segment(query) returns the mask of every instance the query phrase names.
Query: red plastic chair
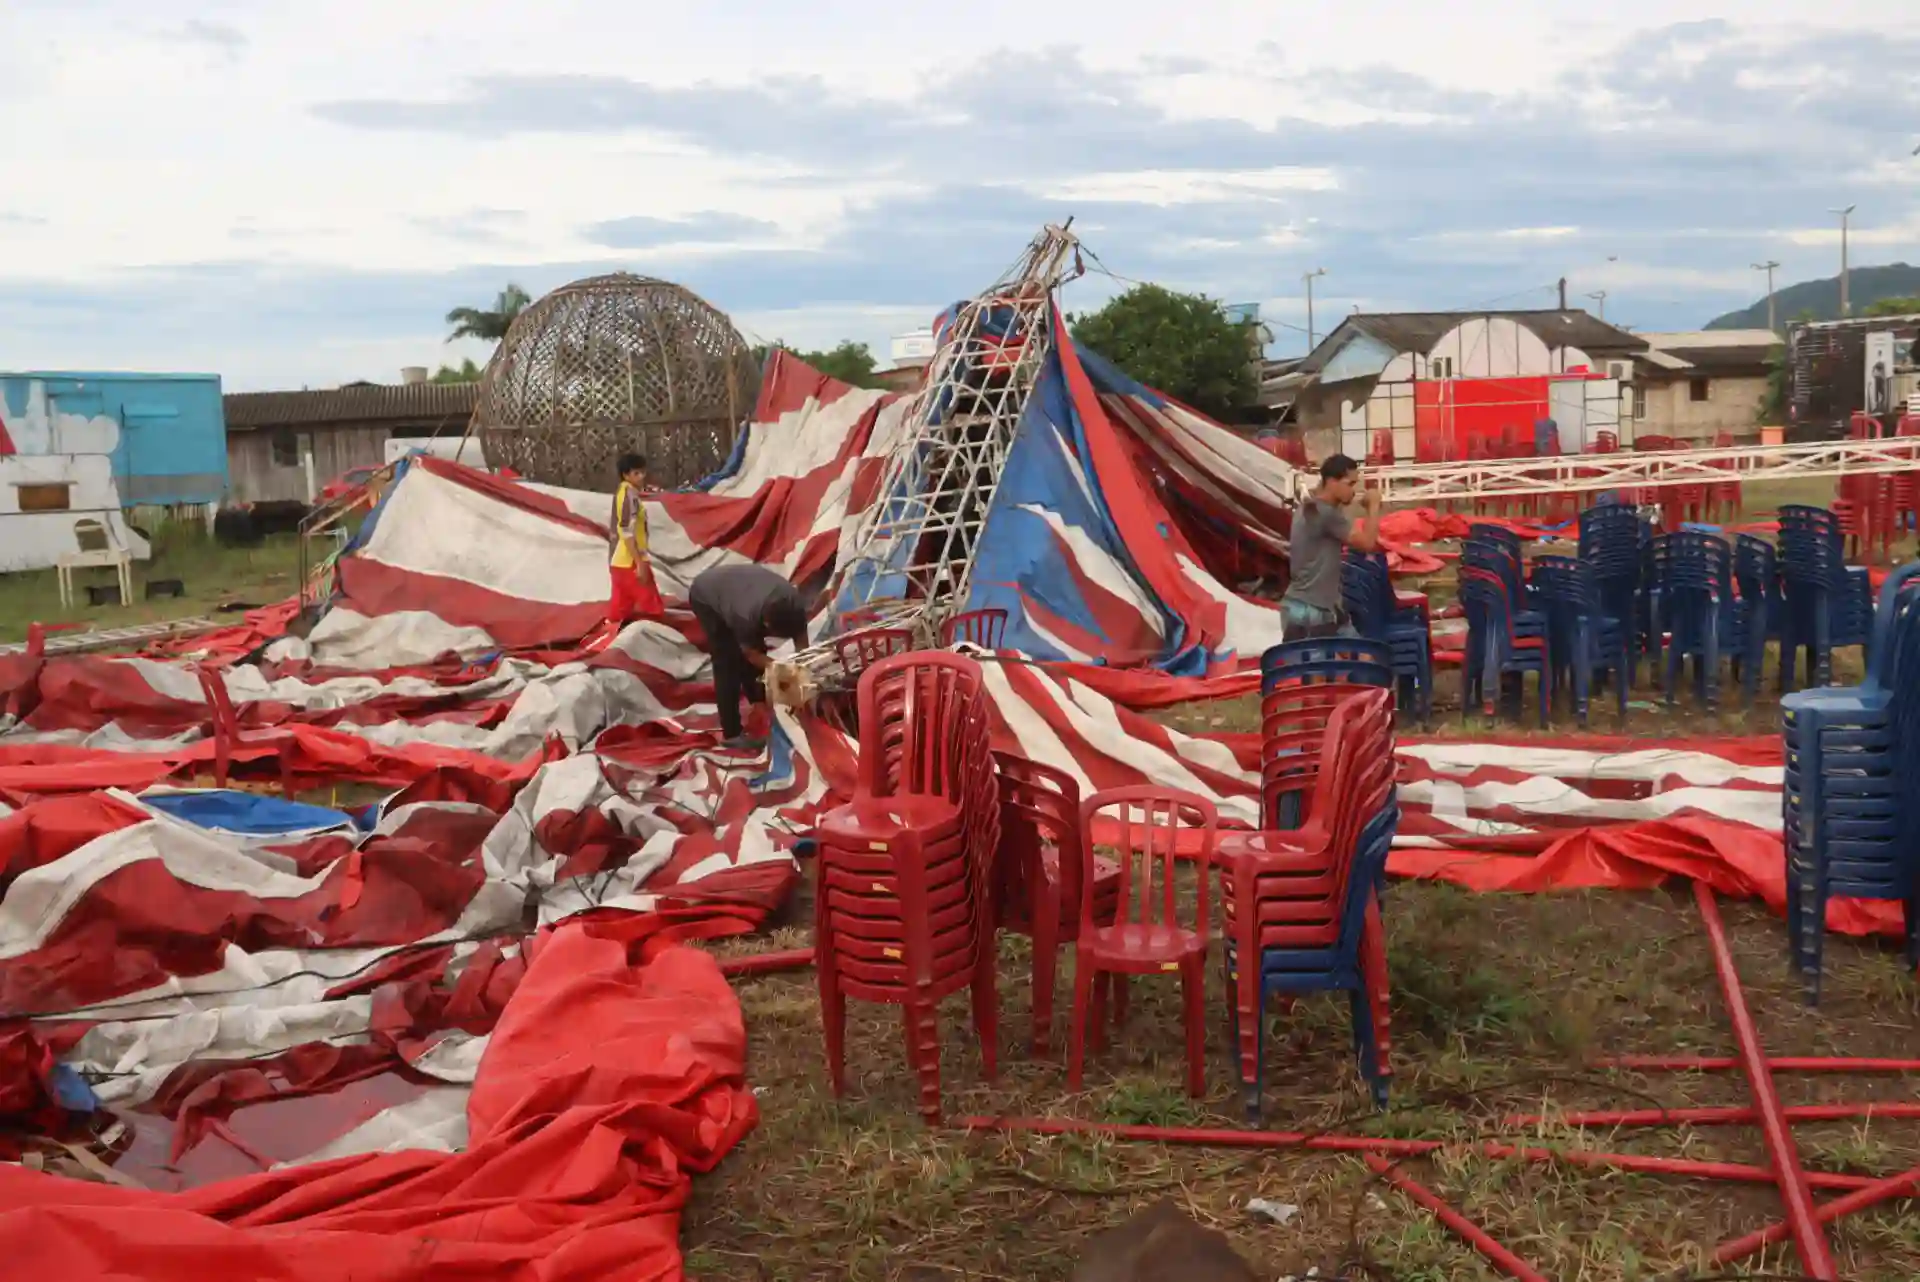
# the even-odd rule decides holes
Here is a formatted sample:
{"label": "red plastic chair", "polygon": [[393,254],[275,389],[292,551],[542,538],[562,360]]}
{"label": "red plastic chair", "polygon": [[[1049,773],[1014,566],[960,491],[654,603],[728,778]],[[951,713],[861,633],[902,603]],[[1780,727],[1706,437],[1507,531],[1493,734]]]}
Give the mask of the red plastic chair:
{"label": "red plastic chair", "polygon": [[[1033,940],[1033,1054],[1047,1055],[1052,1022],[1058,949],[1078,939],[1082,877],[1079,787],[1072,775],[1010,753],[995,752],[1001,816],[1000,843],[995,872],[996,922],[1000,928],[1027,935]],[[1120,867],[1116,861],[1095,855],[1093,896],[1097,918],[1110,919],[1118,903]]]}
{"label": "red plastic chair", "polygon": [[[869,666],[883,659],[912,651],[914,635],[908,628],[869,627],[836,636],[833,640],[836,656],[848,677],[856,681]],[[845,732],[853,732],[857,725],[853,696],[843,690],[837,690],[820,699],[821,710],[830,722]]]}
{"label": "red plastic chair", "polygon": [[216,787],[228,787],[234,750],[244,744],[271,745],[278,771],[282,795],[291,800],[296,794],[297,787],[290,770],[286,748],[289,736],[281,731],[266,731],[248,735],[240,729],[237,714],[220,671],[197,665],[194,670],[208,707],[210,732],[214,751],[214,778]]}
{"label": "red plastic chair", "polygon": [[[1711,514],[1708,519],[1715,521],[1730,521],[1738,519],[1743,510],[1743,489],[1741,481],[1716,482],[1711,488]],[[1732,448],[1735,444],[1733,434],[1729,430],[1717,433],[1714,442],[1714,448]],[[1732,471],[1733,465],[1730,461],[1719,465]]]}
{"label": "red plastic chair", "polygon": [[991,865],[999,840],[997,786],[990,749],[990,719],[977,664],[961,656],[931,650],[885,658],[863,672],[858,691],[861,750],[856,799],[824,816],[817,827],[815,949],[829,1071],[836,1095],[844,1093],[845,1002],[848,997],[902,1006],[909,1061],[919,1080],[922,1116],[937,1125],[941,1112],[937,1005],[947,994],[971,988],[974,1024],[987,1074],[995,1075],[998,1028]]}
{"label": "red plastic chair", "polygon": [[[1112,988],[1116,1015],[1123,1016],[1126,976],[1177,972],[1181,977],[1185,1011],[1189,1095],[1199,1099],[1205,1091],[1205,957],[1208,945],[1210,868],[1217,837],[1218,813],[1212,801],[1177,789],[1138,786],[1102,791],[1086,799],[1081,806],[1082,876],[1079,935],[1075,945],[1075,985],[1069,1067],[1069,1089],[1079,1090],[1083,1083],[1086,1040],[1090,1025],[1098,1047],[1105,1047],[1106,990]],[[1119,886],[1114,916],[1102,921],[1096,909],[1093,834],[1097,817],[1110,810],[1118,826]],[[1197,830],[1198,892],[1192,928],[1179,926],[1176,905],[1176,848],[1181,829]]]}
{"label": "red plastic chair", "polygon": [[998,608],[987,608],[964,612],[950,616],[941,625],[940,635],[942,647],[951,647],[963,642],[990,651],[999,650],[1003,644],[1008,611]]}
{"label": "red plastic chair", "polygon": [[45,664],[45,649],[47,634],[51,632],[73,630],[83,626],[76,623],[54,623],[32,622],[28,624],[25,654],[28,662],[19,682],[7,695],[5,710],[7,717],[18,719],[26,708],[25,691],[36,682]]}

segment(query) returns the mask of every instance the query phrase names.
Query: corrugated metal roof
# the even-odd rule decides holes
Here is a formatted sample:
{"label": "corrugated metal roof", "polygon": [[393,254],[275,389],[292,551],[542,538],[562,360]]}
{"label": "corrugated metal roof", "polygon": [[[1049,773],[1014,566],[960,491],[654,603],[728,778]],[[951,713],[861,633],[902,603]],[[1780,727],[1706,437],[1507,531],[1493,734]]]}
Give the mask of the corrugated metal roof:
{"label": "corrugated metal roof", "polygon": [[[1763,374],[1783,340],[1767,329],[1743,329],[1739,330],[1653,333],[1643,335],[1651,347],[1642,359],[1661,356],[1685,362],[1685,367],[1700,376],[1715,375],[1726,376]],[[1664,368],[1676,368],[1659,361],[1652,361]]]}
{"label": "corrugated metal roof", "polygon": [[1302,364],[1307,370],[1319,371],[1338,349],[1334,340],[1343,338],[1343,332],[1354,328],[1370,335],[1397,352],[1427,354],[1455,327],[1475,319],[1502,318],[1517,321],[1552,347],[1574,346],[1594,356],[1642,352],[1649,344],[1641,337],[1606,323],[1580,309],[1531,310],[1413,313],[1355,313],[1342,318],[1341,322]]}
{"label": "corrugated metal roof", "polygon": [[333,389],[228,394],[223,399],[226,422],[229,430],[249,430],[267,427],[322,425],[338,423],[451,419],[457,421],[471,415],[477,402],[478,383],[426,383],[397,385],[355,384]]}

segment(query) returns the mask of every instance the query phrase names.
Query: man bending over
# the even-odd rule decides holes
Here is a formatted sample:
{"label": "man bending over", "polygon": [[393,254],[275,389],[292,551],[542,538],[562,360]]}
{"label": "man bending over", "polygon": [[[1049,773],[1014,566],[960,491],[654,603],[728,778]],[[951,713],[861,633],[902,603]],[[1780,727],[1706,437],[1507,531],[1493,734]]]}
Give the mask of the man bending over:
{"label": "man bending over", "polygon": [[769,663],[769,638],[790,640],[798,651],[807,645],[807,612],[799,592],[778,574],[755,563],[716,566],[696,576],[689,590],[689,605],[706,635],[724,744],[729,749],[758,750],[765,742],[744,736],[740,702],[743,692],[756,701],[765,698],[761,675]]}

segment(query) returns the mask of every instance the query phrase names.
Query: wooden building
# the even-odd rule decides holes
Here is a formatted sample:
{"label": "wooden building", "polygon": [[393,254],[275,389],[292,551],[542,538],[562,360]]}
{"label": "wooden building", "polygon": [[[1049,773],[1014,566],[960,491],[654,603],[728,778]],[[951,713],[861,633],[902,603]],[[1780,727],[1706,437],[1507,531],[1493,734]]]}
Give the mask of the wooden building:
{"label": "wooden building", "polygon": [[458,437],[464,433],[475,406],[478,383],[415,383],[385,385],[362,382],[324,390],[228,394],[224,403],[232,500],[240,503],[305,502],[310,499],[307,457],[311,454],[311,485],[320,487],[352,468],[384,465],[389,438]]}

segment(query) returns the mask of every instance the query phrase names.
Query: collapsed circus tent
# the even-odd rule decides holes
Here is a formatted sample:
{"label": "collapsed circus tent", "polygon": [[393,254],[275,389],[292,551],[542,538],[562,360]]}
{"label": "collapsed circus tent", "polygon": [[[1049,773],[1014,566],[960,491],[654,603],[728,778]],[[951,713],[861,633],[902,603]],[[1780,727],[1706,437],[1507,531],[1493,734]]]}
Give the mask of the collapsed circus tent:
{"label": "collapsed circus tent", "polygon": [[[817,716],[777,713],[766,761],[723,753],[698,631],[680,604],[698,572],[728,559],[766,563],[796,581],[826,583],[858,554],[905,446],[928,425],[925,401],[845,387],[775,352],[750,426],[719,475],[649,506],[649,544],[670,610],[591,646],[606,603],[606,495],[517,483],[429,457],[408,461],[339,563],[332,607],[306,638],[275,635],[285,613],[166,656],[0,659],[0,1010],[0,1114],[49,1129],[81,1123],[131,1187],[85,1184],[0,1164],[0,1243],[20,1265],[125,1279],[533,1279],[562,1282],[678,1277],[675,1224],[692,1173],[711,1168],[754,1122],[739,1009],[713,961],[682,943],[764,925],[796,880],[795,840],[854,785],[855,743]],[[1273,572],[1300,476],[1264,450],[1132,380],[1074,344],[1048,300],[1045,332],[971,560],[966,606],[1008,610],[1007,654],[981,656],[999,746],[1068,771],[1086,790],[1152,781],[1217,797],[1229,823],[1255,821],[1258,746],[1250,734],[1183,732],[1148,714],[1154,706],[1249,691],[1247,664],[1277,637],[1275,611],[1236,589]],[[1392,870],[1490,889],[1648,886],[1677,873],[1781,902],[1779,741],[1475,743],[1401,742],[1402,823]],[[311,806],[174,785],[204,777],[215,756],[203,671],[235,706],[234,773],[310,795],[342,782],[376,783],[387,794],[370,806]],[[1887,929],[1885,907],[1835,903],[1834,924],[1857,933]]]}

